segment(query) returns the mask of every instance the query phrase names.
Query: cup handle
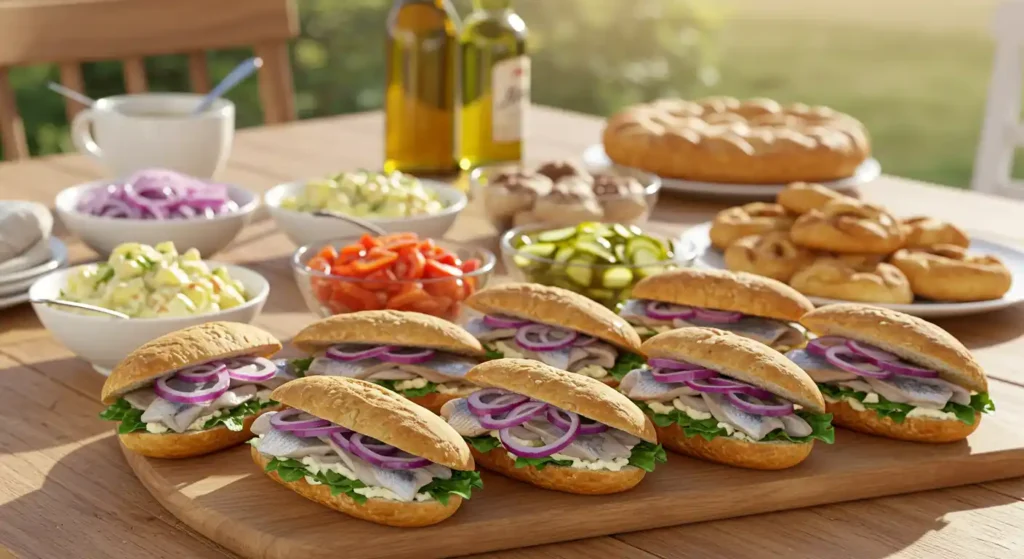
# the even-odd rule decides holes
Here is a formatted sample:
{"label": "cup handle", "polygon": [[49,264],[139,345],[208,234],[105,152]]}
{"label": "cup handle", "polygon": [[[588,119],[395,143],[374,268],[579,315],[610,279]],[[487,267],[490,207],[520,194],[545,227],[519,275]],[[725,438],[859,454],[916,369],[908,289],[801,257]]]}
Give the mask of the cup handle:
{"label": "cup handle", "polygon": [[73,119],[71,126],[71,138],[78,151],[90,155],[98,160],[102,160],[103,152],[93,138],[90,131],[90,125],[93,121],[95,114],[93,110],[89,109],[85,109],[78,113]]}

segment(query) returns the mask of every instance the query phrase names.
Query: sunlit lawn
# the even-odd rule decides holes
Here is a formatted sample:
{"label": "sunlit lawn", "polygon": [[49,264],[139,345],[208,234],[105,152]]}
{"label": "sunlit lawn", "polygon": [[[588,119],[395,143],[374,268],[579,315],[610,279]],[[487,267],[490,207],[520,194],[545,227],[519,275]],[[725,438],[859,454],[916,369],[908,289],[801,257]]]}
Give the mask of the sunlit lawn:
{"label": "sunlit lawn", "polygon": [[868,6],[827,8],[847,2],[818,2],[818,8],[808,14],[808,0],[775,0],[754,4],[755,0],[733,0],[735,14],[727,19],[722,31],[719,64],[721,80],[707,91],[741,96],[761,96],[829,105],[859,117],[870,128],[876,153],[887,173],[956,186],[968,185],[982,117],[992,58],[992,44],[985,27],[990,11],[982,6],[990,0],[976,0],[973,7],[956,0],[926,3],[922,0],[865,1]]}

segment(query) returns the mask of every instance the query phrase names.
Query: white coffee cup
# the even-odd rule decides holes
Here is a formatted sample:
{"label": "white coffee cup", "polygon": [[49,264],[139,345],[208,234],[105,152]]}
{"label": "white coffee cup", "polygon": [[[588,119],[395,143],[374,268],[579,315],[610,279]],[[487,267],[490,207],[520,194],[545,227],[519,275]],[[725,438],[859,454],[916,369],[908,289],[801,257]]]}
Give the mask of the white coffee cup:
{"label": "white coffee cup", "polygon": [[89,108],[76,115],[71,126],[72,139],[78,151],[92,156],[102,163],[114,176],[121,177],[146,168],[164,168],[203,178],[211,178],[223,167],[231,150],[235,120],[235,105],[228,100],[219,99],[206,111],[196,116],[190,115],[202,99],[202,95],[185,93],[146,93],[115,96],[99,99]]}

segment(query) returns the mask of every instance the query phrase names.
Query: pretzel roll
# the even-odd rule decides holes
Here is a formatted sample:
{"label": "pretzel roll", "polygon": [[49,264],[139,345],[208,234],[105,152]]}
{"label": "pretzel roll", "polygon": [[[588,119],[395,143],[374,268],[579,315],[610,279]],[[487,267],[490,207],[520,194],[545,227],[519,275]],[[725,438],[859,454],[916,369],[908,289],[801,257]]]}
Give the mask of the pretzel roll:
{"label": "pretzel roll", "polygon": [[850,198],[829,201],[821,210],[813,210],[801,216],[795,222],[791,231],[791,237],[794,243],[813,249],[843,253],[865,253],[888,254],[902,247],[904,240],[903,230],[894,217],[881,207]]}
{"label": "pretzel roll", "polygon": [[794,218],[787,213],[783,207],[777,204],[754,202],[740,206],[729,208],[718,213],[713,221],[709,234],[712,245],[720,250],[724,250],[731,244],[742,237],[764,233],[771,231],[788,231],[793,224]]}
{"label": "pretzel roll", "polygon": [[1011,288],[1012,277],[1010,272],[1000,259],[992,255],[970,255],[962,247],[951,245],[936,245],[925,249],[904,249],[897,252],[890,259],[891,263],[905,274],[914,293],[920,297],[940,301],[956,301],[961,302],[999,299]]}

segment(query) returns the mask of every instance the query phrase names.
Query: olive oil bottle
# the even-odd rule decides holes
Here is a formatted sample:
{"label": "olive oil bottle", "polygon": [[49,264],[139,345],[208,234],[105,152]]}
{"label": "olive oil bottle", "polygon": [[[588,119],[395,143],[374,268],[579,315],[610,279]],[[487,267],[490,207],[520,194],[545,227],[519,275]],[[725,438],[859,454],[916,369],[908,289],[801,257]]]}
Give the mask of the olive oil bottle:
{"label": "olive oil bottle", "polygon": [[387,66],[385,102],[385,170],[424,174],[455,173],[458,169],[456,154],[456,86],[458,58],[457,14],[448,0],[395,0],[388,17],[387,28]]}
{"label": "olive oil bottle", "polygon": [[462,112],[460,116],[460,168],[465,169],[496,162],[521,160],[525,114],[530,95],[530,62],[526,52],[527,29],[525,23],[513,10],[511,0],[474,0],[474,11],[464,23],[460,38],[461,64],[461,94]]}

